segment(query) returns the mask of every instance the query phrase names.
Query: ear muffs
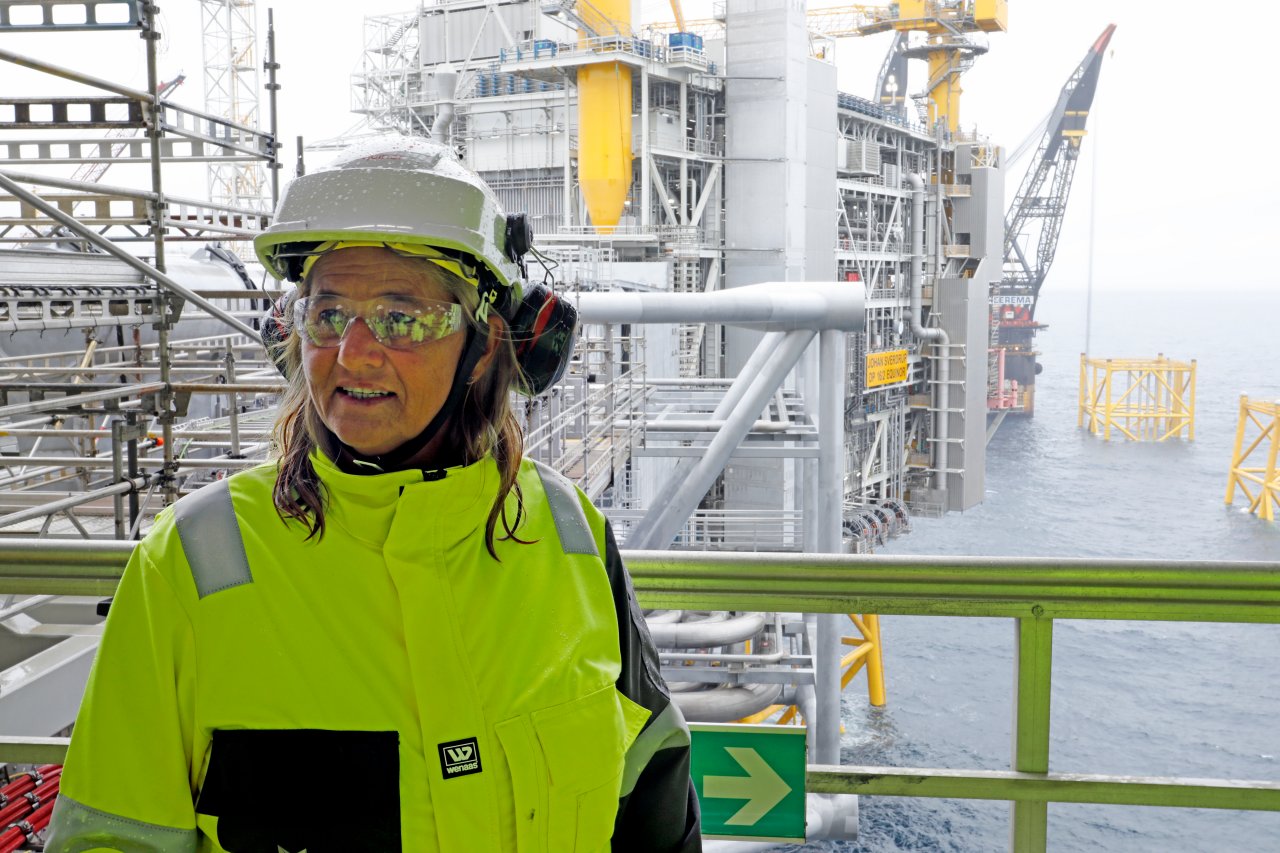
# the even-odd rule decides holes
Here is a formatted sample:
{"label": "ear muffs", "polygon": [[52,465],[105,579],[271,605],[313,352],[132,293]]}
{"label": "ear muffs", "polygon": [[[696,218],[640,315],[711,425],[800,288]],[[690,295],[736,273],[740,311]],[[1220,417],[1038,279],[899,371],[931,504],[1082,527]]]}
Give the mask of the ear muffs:
{"label": "ear muffs", "polygon": [[534,237],[532,225],[526,213],[513,213],[507,215],[505,231],[505,252],[510,260],[519,263],[522,256],[528,252],[532,245]]}
{"label": "ear muffs", "polygon": [[572,355],[578,327],[578,312],[574,305],[559,296],[543,283],[535,283],[527,286],[522,300],[509,322],[517,359],[525,378],[521,392],[530,398],[540,395],[563,377]]}

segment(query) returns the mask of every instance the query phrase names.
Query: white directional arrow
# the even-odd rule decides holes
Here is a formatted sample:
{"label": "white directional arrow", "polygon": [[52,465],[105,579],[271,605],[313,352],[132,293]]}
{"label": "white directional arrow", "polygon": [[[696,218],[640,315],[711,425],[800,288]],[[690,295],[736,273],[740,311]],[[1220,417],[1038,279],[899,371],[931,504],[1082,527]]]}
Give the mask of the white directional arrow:
{"label": "white directional arrow", "polygon": [[792,789],[759,755],[755,749],[740,747],[723,747],[746,772],[748,776],[708,776],[704,778],[703,794],[708,798],[746,799],[747,803],[724,823],[737,826],[753,826],[780,802]]}

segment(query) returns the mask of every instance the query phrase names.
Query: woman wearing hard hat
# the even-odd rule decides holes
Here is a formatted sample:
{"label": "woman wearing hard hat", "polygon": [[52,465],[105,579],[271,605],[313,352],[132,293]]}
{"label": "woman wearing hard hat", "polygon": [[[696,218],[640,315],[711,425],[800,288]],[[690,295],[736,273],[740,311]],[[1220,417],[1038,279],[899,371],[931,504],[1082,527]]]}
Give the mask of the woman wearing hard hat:
{"label": "woman wearing hard hat", "polygon": [[47,849],[287,851],[687,851],[700,849],[697,803],[689,781],[688,729],[660,679],[658,663],[606,520],[571,483],[522,456],[522,433],[509,407],[509,391],[538,394],[562,375],[572,346],[577,315],[546,287],[525,287],[522,258],[531,237],[522,217],[506,217],[490,190],[439,144],[402,138],[351,151],[326,170],[298,178],[287,188],[272,226],[254,242],[272,273],[298,283],[266,335],[289,382],[277,415],[275,461],[203,488],[164,512],[135,552],[120,584],[72,739]]}

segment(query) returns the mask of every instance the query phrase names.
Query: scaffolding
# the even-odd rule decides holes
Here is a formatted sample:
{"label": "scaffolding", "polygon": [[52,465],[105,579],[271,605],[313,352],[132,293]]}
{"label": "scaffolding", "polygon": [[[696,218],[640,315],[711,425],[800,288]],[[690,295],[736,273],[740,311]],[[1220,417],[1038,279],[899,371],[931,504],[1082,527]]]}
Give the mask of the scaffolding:
{"label": "scaffolding", "polygon": [[[257,40],[257,0],[200,0],[205,110],[238,126],[256,129],[260,126],[262,112],[259,106],[259,66]],[[252,160],[238,163],[210,163],[209,168],[209,198],[215,202],[267,212],[274,209],[275,188],[261,162]],[[266,65],[274,85],[275,58],[269,56]]]}
{"label": "scaffolding", "polygon": [[1196,361],[1184,362],[1167,359],[1160,353],[1156,359],[1097,359],[1081,354],[1078,425],[1107,440],[1111,439],[1113,429],[1134,441],[1163,441],[1175,438],[1194,440]]}
{"label": "scaffolding", "polygon": [[[1242,395],[1235,443],[1225,499],[1226,505],[1232,505],[1237,487],[1249,501],[1249,511],[1268,521],[1274,521],[1280,513],[1280,410],[1280,400],[1268,402],[1250,401],[1247,395]],[[1262,465],[1248,465],[1254,453],[1266,458]],[[1257,434],[1245,444],[1250,425],[1257,429]],[[1256,489],[1256,494],[1251,492],[1249,483]]]}

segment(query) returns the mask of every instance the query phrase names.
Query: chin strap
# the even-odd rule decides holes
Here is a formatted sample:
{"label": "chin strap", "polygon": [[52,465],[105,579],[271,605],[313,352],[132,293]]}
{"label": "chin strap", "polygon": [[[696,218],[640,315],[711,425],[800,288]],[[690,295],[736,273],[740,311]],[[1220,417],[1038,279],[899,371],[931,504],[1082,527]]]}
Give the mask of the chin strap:
{"label": "chin strap", "polygon": [[[398,447],[382,455],[364,455],[334,437],[340,450],[340,458],[336,461],[340,468],[350,473],[361,474],[375,474],[402,470],[411,467],[408,463],[430,442],[447,422],[453,413],[459,410],[473,371],[486,350],[488,335],[488,323],[477,327],[468,327],[467,340],[446,400],[433,418],[421,432]],[[443,464],[434,468],[444,468]]]}

